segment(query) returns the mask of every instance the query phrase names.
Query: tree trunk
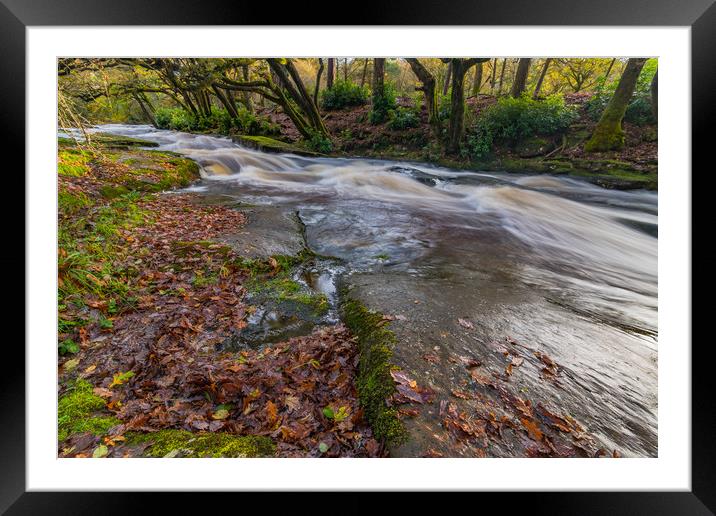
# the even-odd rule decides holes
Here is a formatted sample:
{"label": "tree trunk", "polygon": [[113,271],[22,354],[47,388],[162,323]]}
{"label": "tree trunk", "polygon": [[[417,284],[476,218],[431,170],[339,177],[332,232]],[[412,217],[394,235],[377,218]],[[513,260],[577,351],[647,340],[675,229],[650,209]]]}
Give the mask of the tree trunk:
{"label": "tree trunk", "polygon": [[616,58],[613,58],[610,63],[608,68],[602,80],[602,85],[606,84],[616,60]]}
{"label": "tree trunk", "polygon": [[368,68],[368,63],[369,59],[367,57],[364,61],[364,63],[361,81],[360,85],[362,89],[365,86],[367,70]]}
{"label": "tree trunk", "polygon": [[[158,128],[155,118],[153,114],[153,110],[149,102],[144,93],[138,93],[134,95],[134,96],[142,111],[146,117],[153,127]],[[146,101],[147,105],[144,105]]]}
{"label": "tree trunk", "polygon": [[651,105],[654,118],[658,124],[658,69],[653,78],[650,87],[651,99]]}
{"label": "tree trunk", "polygon": [[479,63],[476,65],[474,79],[472,89],[472,96],[476,96],[480,93],[483,71],[483,63]]}
{"label": "tree trunk", "polygon": [[448,132],[447,152],[453,154],[459,151],[461,141],[464,131],[464,113],[465,109],[464,100],[464,82],[466,74],[472,66],[489,60],[485,58],[472,58],[468,59],[456,58],[451,59],[452,77],[451,110]]}
{"label": "tree trunk", "polygon": [[531,58],[519,58],[518,64],[510,95],[514,98],[519,98],[525,89],[531,61]]}
{"label": "tree trunk", "polygon": [[416,88],[424,93],[425,102],[428,119],[430,125],[436,138],[440,137],[441,124],[438,113],[437,95],[436,88],[436,81],[433,75],[415,58],[405,58],[410,67],[423,86]]}
{"label": "tree trunk", "polygon": [[494,91],[496,83],[497,58],[494,58],[491,67],[491,74],[490,89],[490,93],[494,95]]}
{"label": "tree trunk", "polygon": [[590,139],[585,145],[585,150],[589,152],[613,150],[623,149],[625,137],[622,125],[623,118],[636,86],[639,75],[646,61],[644,58],[630,58],[628,61],[614,94],[605,109]]}
{"label": "tree trunk", "polygon": [[452,69],[452,60],[448,65],[443,87],[442,95],[445,96],[447,95],[453,70]]}
{"label": "tree trunk", "polygon": [[548,68],[552,58],[546,58],[539,76],[533,95],[533,99],[538,99],[542,85],[546,75]]}
{"label": "tree trunk", "polygon": [[447,152],[451,154],[457,153],[464,129],[464,84],[465,70],[461,59],[454,59],[451,61],[452,81],[451,104],[451,111],[448,132]]}
{"label": "tree trunk", "polygon": [[212,88],[216,96],[227,111],[232,119],[238,120],[238,113],[236,108],[230,100],[220,88],[216,85],[212,85]]}
{"label": "tree trunk", "polygon": [[[242,102],[246,108],[250,113],[253,113],[253,106],[251,100],[251,93],[247,91],[248,92],[243,92],[242,98]],[[249,81],[249,69],[248,65],[241,66],[242,74],[244,81]]]}
{"label": "tree trunk", "polygon": [[384,96],[385,94],[384,82],[385,58],[374,58],[372,93],[372,111],[377,115],[374,115],[374,122],[380,122],[384,120],[387,113],[383,113]]}
{"label": "tree trunk", "polygon": [[335,58],[327,58],[327,70],[326,85],[327,89],[331,89],[333,87],[335,72]]}
{"label": "tree trunk", "polygon": [[499,82],[498,96],[502,94],[504,76],[507,59],[508,58],[504,58],[502,64],[500,75]]}
{"label": "tree trunk", "polygon": [[345,58],[344,61],[344,82],[347,82],[348,80],[348,58]]}
{"label": "tree trunk", "polygon": [[320,87],[320,82],[324,67],[323,58],[318,58],[319,63],[319,67],[317,71],[315,84],[313,96],[314,105],[318,106],[318,98]]}

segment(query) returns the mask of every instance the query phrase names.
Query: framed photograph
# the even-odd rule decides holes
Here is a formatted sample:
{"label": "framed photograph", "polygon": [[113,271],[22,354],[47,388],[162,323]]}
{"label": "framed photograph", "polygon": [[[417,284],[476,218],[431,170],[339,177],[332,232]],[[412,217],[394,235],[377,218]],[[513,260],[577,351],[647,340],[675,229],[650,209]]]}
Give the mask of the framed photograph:
{"label": "framed photograph", "polygon": [[[716,504],[713,488],[713,385],[704,348],[691,335],[691,169],[712,118],[715,6],[696,0],[680,5],[605,4],[509,1],[498,5],[396,3],[335,20],[335,6],[291,7],[277,15],[274,7],[221,2],[210,7],[189,2],[4,2],[0,5],[3,101],[9,151],[23,157],[25,200],[25,349],[5,372],[0,509],[8,514],[97,512],[124,513],[140,504],[123,491],[429,491],[531,492],[509,500],[539,513],[711,514]],[[181,511],[181,497],[166,503]]]}

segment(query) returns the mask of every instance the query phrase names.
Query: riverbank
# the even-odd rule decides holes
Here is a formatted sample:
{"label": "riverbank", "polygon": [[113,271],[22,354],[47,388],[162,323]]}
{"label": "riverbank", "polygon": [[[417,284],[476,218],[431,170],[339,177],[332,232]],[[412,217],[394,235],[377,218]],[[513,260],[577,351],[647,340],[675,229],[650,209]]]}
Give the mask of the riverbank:
{"label": "riverbank", "polygon": [[[658,190],[658,160],[657,127],[653,125],[635,125],[625,121],[626,145],[622,151],[588,153],[584,151],[584,144],[592,133],[596,122],[587,112],[586,106],[590,96],[583,94],[565,95],[565,104],[575,109],[577,116],[565,133],[528,138],[510,145],[497,145],[489,155],[479,160],[466,156],[446,156],[433,141],[425,110],[420,111],[417,126],[397,129],[387,122],[375,125],[369,122],[369,106],[356,106],[325,113],[325,122],[332,136],[333,150],[326,155],[337,157],[382,159],[410,162],[425,162],[455,170],[500,171],[512,173],[561,175],[591,182],[605,188],[625,190],[636,189]],[[269,137],[236,137],[241,143],[268,152],[295,152],[311,154],[316,153],[304,145],[295,129],[285,114],[259,108],[257,114],[280,128],[280,135]],[[481,112],[495,104],[496,98],[487,94],[468,100],[466,118],[473,119],[479,117]],[[398,98],[399,108],[408,109],[412,103],[409,98]],[[251,145],[253,139],[258,145]]]}
{"label": "riverbank", "polygon": [[[175,154],[139,148],[156,144],[131,138],[99,136],[92,147],[80,149],[68,140],[60,140],[58,162],[59,204],[59,360],[58,453],[64,457],[125,457],[382,456],[387,453],[385,445],[402,435],[396,415],[382,416],[385,399],[371,399],[373,414],[365,417],[356,384],[360,369],[364,374],[377,364],[359,367],[360,352],[353,336],[342,324],[322,324],[321,317],[328,309],[328,299],[295,279],[295,271],[316,259],[302,241],[287,254],[261,252],[260,240],[275,248],[277,242],[270,234],[248,239],[244,231],[254,215],[227,206],[206,206],[192,193],[171,193],[176,188],[187,187],[198,178],[198,165]],[[275,319],[292,318],[306,323],[295,338],[279,331],[268,344],[243,338],[242,331],[258,325],[255,312],[269,307]],[[254,251],[243,255],[238,250],[250,245]],[[388,394],[394,390],[391,382],[380,391]],[[376,423],[375,437],[369,421]]]}

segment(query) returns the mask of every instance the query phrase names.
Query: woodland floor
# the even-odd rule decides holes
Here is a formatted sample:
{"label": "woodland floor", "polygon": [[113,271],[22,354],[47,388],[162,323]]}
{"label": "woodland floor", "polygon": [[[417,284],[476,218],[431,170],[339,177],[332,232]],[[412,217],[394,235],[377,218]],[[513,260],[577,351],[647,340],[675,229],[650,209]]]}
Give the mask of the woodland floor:
{"label": "woodland floor", "polygon": [[198,170],[194,164],[170,154],[151,151],[103,148],[90,153],[67,147],[60,150],[59,183],[60,200],[59,283],[60,358],[59,363],[59,455],[64,457],[193,456],[381,456],[385,449],[375,440],[359,406],[354,385],[358,358],[356,341],[344,326],[319,327],[310,335],[253,350],[220,353],[216,347],[246,325],[245,318],[254,308],[244,301],[248,281],[268,282],[281,277],[299,258],[278,256],[249,261],[212,239],[232,231],[245,222],[245,215],[229,208],[198,206],[190,194],[157,194],[158,190],[189,184]]}

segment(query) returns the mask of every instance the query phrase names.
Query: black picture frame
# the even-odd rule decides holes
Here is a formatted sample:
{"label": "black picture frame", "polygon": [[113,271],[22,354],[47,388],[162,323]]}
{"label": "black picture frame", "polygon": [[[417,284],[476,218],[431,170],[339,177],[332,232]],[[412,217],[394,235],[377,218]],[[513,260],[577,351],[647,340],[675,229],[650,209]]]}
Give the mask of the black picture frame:
{"label": "black picture frame", "polygon": [[[25,114],[25,29],[29,26],[94,25],[290,25],[340,25],[349,17],[351,24],[386,25],[434,25],[691,26],[692,42],[692,164],[706,163],[709,125],[714,119],[714,92],[716,88],[716,7],[711,0],[666,1],[626,0],[523,0],[459,2],[444,5],[426,0],[402,0],[394,2],[362,2],[345,16],[339,14],[338,3],[317,2],[275,5],[267,2],[167,0],[0,0],[0,103],[6,135],[2,142],[20,158],[16,170],[24,170]],[[711,341],[680,342],[686,352],[691,344],[692,360],[692,489],[688,492],[507,493],[478,493],[479,506],[466,502],[477,508],[487,507],[492,502],[539,514],[714,514],[716,510],[716,447],[712,432],[715,427],[714,376],[707,356]],[[65,493],[28,493],[25,489],[25,353],[17,343],[5,342],[5,366],[0,377],[0,514],[129,514],[151,507],[148,498],[161,497],[162,513],[188,511],[187,494]],[[33,273],[24,266],[24,226],[7,222],[7,240],[16,243],[15,250],[0,258],[7,271],[24,270],[25,276]],[[371,504],[355,493],[342,496],[338,505],[350,511],[370,510]],[[294,506],[302,506],[302,496],[294,492],[289,499],[271,495],[271,512],[278,511],[281,501]],[[19,208],[5,202],[5,221],[16,221]],[[403,505],[404,512],[424,502],[422,496],[414,494]],[[14,274],[6,288],[23,293],[19,274]],[[214,504],[237,500],[231,495],[211,495]],[[454,503],[466,503],[463,496],[451,496],[449,502],[440,502],[445,510]],[[24,176],[15,173],[16,191],[25,191]],[[692,275],[701,270],[692,266]],[[21,305],[15,293],[16,307]]]}

